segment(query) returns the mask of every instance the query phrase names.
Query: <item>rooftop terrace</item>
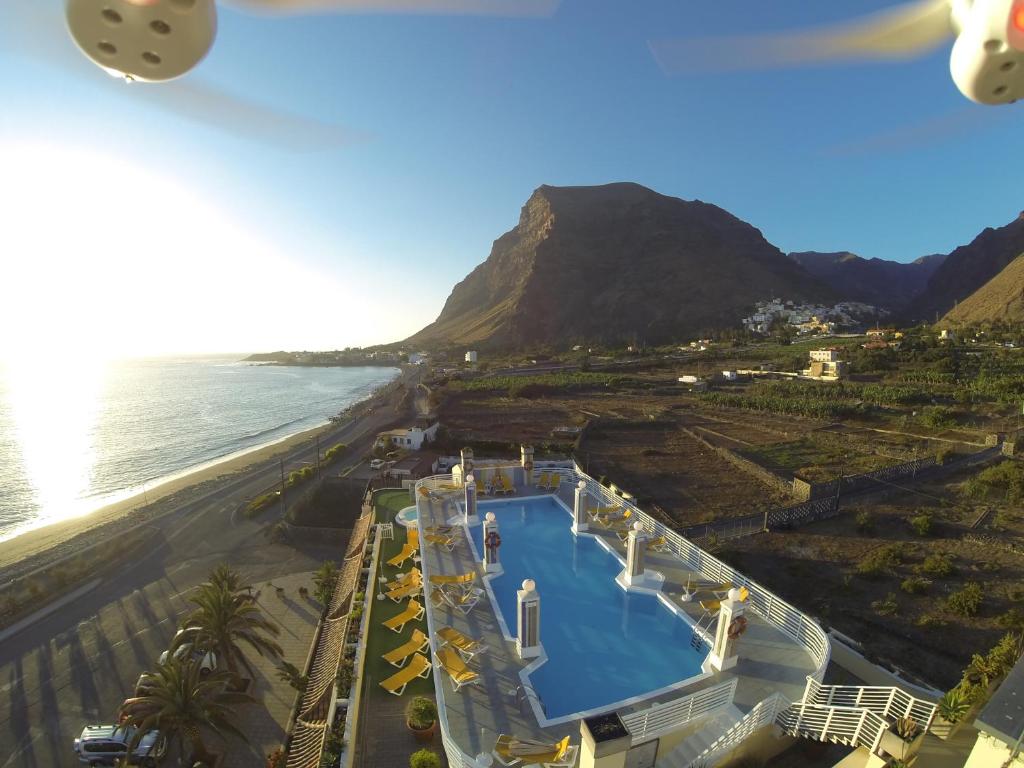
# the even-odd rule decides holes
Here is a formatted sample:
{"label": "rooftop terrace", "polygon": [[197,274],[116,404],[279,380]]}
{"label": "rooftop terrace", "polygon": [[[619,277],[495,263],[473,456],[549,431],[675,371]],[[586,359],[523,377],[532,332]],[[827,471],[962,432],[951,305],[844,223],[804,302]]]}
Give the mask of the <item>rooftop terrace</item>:
{"label": "rooftop terrace", "polygon": [[[577,469],[564,471],[557,497],[571,512],[576,481],[583,480],[592,505],[618,504],[631,509],[651,534],[665,537],[672,551],[647,554],[647,568],[664,574],[663,598],[695,624],[703,612],[697,600],[711,597],[709,593],[698,594],[693,602],[680,599],[686,584],[728,583],[749,588],[747,630],[738,645],[739,662],[730,670],[705,675],[684,687],[616,709],[637,735],[637,729],[655,736],[657,730],[678,721],[672,702],[703,692],[710,698],[731,695],[735,711],[751,720],[760,717],[769,700],[775,708],[802,699],[809,675],[820,681],[828,661],[828,641],[818,625],[792,607],[607,490]],[[529,664],[519,658],[514,644],[505,637],[495,612],[490,589],[467,616],[448,607],[437,608],[425,599],[433,650],[437,650],[436,630],[446,624],[484,643],[489,650],[474,657],[470,666],[480,674],[480,682],[455,691],[445,672],[434,666],[445,751],[453,768],[474,765],[475,755],[491,753],[499,733],[553,743],[567,735],[579,744],[579,720],[544,728],[538,721],[518,674]],[[472,548],[462,509],[464,495],[460,492],[439,493],[428,497],[417,492],[420,532],[431,526],[456,525],[454,549],[423,543],[421,567],[425,578],[440,574],[483,573]],[[511,465],[504,472],[514,480],[517,498],[541,495],[523,469]],[[591,527],[587,535],[599,536],[624,560],[626,550],[615,533]],[[420,487],[439,489],[451,482],[450,475],[422,480]],[[654,712],[661,712],[661,719],[653,718],[651,725],[637,725]],[[487,499],[479,500],[479,515],[486,514]],[[558,621],[557,616],[545,615],[542,622]],[[553,586],[538,584],[540,592]]]}

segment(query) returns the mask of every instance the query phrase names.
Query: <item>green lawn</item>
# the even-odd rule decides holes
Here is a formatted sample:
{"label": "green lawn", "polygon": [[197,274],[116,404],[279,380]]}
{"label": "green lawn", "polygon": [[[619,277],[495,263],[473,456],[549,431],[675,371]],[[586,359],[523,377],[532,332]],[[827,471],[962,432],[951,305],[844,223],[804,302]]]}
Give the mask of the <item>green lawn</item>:
{"label": "green lawn", "polygon": [[[367,595],[367,605],[372,604],[368,631],[366,660],[364,670],[364,693],[371,712],[375,702],[396,699],[379,686],[380,682],[399,670],[381,659],[383,654],[400,646],[410,639],[415,628],[427,633],[426,619],[408,623],[399,635],[384,627],[381,623],[404,611],[407,605],[406,601],[397,604],[388,599],[377,600],[376,594]],[[400,569],[386,565],[386,561],[398,553],[406,542],[406,528],[395,524],[395,540],[383,542],[378,573],[391,580],[399,572],[407,571],[415,564],[410,560]],[[397,512],[410,505],[408,490],[388,490],[379,492],[375,497],[377,519],[392,521]],[[403,702],[417,695],[425,695],[433,698],[434,690],[432,676],[425,679],[417,679],[409,684],[401,698]],[[422,603],[423,597],[417,599]]]}

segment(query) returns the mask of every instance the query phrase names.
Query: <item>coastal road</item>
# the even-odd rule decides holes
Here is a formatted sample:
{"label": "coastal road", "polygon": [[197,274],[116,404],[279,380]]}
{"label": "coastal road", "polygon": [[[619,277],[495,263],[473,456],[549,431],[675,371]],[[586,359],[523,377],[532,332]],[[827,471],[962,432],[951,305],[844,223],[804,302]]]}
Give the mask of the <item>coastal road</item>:
{"label": "coastal road", "polygon": [[[72,604],[41,620],[0,644],[0,768],[54,768],[79,765],[70,748],[84,725],[111,722],[119,704],[132,693],[137,676],[152,665],[171,640],[180,616],[188,609],[187,596],[218,563],[226,562],[239,570],[246,581],[260,587],[271,580],[312,571],[327,557],[339,557],[339,551],[270,543],[265,531],[278,517],[274,511],[253,522],[234,514],[241,503],[274,483],[280,472],[277,459],[225,480],[219,487],[148,524],[158,529],[153,550]],[[385,404],[320,438],[322,448],[340,440],[352,446],[339,470],[358,462],[375,434],[397,420],[393,404]],[[288,453],[285,466],[315,460],[315,442]],[[101,546],[117,547],[116,527]],[[253,748],[251,765],[262,765],[264,757]],[[305,658],[288,658],[301,668]],[[233,741],[233,749],[248,749]]]}

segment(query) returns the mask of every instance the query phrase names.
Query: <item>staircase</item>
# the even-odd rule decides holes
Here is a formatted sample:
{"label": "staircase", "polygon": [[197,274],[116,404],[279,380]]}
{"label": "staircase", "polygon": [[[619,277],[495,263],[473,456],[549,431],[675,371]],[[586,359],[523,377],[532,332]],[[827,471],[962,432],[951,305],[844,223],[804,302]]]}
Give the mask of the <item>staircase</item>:
{"label": "staircase", "polygon": [[657,768],[688,768],[713,749],[716,743],[721,739],[743,719],[743,713],[732,704],[711,715],[701,723],[699,730],[692,735],[666,756],[658,758]]}

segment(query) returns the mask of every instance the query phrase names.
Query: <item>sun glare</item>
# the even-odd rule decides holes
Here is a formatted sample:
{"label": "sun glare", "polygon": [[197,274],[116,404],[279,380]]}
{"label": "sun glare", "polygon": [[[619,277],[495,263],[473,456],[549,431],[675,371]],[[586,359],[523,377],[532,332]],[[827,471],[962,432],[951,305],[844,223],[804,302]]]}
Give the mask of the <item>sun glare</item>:
{"label": "sun glare", "polygon": [[0,276],[7,289],[0,313],[5,332],[0,357],[23,360],[73,356],[105,359],[168,353],[272,349],[288,340],[282,337],[282,325],[300,326],[312,343],[329,315],[339,321],[336,334],[343,337],[344,319],[332,305],[345,304],[345,291],[329,278],[316,277],[259,237],[259,233],[231,218],[214,202],[160,173],[140,168],[112,156],[39,145],[9,145],[0,149],[4,178],[0,198],[6,221],[0,232],[0,250],[4,255]]}

